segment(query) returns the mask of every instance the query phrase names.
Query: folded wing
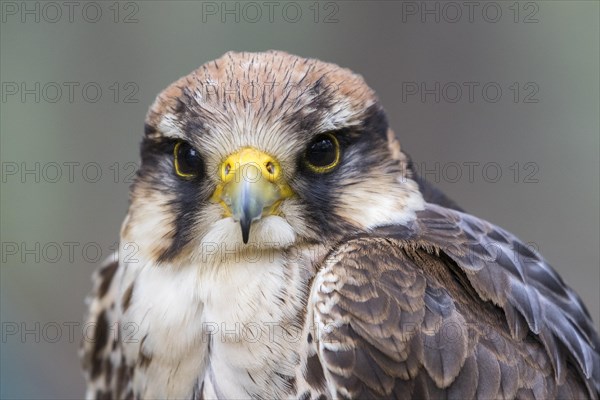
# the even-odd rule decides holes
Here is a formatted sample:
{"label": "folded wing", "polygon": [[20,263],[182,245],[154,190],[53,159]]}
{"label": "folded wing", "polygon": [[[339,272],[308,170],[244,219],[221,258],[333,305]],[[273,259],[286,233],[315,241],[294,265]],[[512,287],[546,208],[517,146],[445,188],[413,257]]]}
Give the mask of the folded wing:
{"label": "folded wing", "polygon": [[328,258],[313,283],[311,299],[317,333],[318,355],[331,393],[346,398],[552,398],[597,398],[600,391],[600,341],[589,315],[579,298],[541,257],[508,232],[472,216],[428,203],[411,225],[383,227],[367,235],[356,237],[339,246]]}

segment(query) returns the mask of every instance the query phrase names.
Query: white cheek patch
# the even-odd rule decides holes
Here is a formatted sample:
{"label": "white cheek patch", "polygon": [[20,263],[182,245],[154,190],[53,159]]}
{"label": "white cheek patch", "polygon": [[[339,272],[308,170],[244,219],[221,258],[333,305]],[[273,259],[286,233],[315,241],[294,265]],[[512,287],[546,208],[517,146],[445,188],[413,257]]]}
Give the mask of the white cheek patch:
{"label": "white cheek patch", "polygon": [[164,199],[159,200],[155,197],[134,201],[127,216],[122,225],[121,232],[121,240],[123,243],[134,247],[139,255],[149,260],[154,259],[156,255],[165,250],[171,242],[175,227],[169,208],[163,204]]}
{"label": "white cheek patch", "polygon": [[380,226],[392,224],[398,224],[405,225],[416,218],[415,212],[424,208],[425,202],[415,182],[409,179],[402,178],[401,182],[394,180],[383,184],[379,181],[366,181],[351,185],[344,189],[341,199],[338,214],[358,227],[367,230]]}

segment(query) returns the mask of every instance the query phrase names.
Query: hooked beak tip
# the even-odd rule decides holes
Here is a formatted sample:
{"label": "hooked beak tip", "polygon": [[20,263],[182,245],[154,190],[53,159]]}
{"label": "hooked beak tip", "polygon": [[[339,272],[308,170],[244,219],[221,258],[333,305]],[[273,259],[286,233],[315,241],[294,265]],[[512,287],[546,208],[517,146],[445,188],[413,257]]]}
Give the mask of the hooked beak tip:
{"label": "hooked beak tip", "polygon": [[250,229],[252,221],[249,219],[244,218],[240,220],[240,224],[242,233],[242,239],[244,244],[248,244],[249,238]]}

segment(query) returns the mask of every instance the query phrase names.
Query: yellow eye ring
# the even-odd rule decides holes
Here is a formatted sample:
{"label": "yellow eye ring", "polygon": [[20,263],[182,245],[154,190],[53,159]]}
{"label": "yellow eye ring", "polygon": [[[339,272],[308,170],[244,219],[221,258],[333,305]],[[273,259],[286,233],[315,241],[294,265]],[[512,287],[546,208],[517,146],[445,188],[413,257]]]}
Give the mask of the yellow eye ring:
{"label": "yellow eye ring", "polygon": [[322,174],[332,171],[339,164],[341,157],[340,145],[336,137],[330,133],[318,134],[317,137],[310,142],[304,154],[304,161],[309,170],[315,173]]}
{"label": "yellow eye ring", "polygon": [[183,141],[178,141],[175,145],[173,150],[175,171],[178,176],[187,179],[191,179],[197,177],[202,167],[202,161],[198,152],[189,144]]}

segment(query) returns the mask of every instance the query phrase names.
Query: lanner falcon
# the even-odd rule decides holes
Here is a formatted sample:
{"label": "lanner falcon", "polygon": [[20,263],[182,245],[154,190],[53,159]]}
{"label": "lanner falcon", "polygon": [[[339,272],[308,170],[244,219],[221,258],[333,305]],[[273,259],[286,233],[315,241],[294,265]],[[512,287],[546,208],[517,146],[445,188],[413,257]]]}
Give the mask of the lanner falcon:
{"label": "lanner falcon", "polygon": [[260,53],[228,53],[178,80],[160,94],[148,112],[141,149],[141,165],[131,189],[129,210],[121,229],[119,259],[97,270],[82,350],[89,399],[234,399],[427,398],[487,399],[510,398],[599,398],[600,389],[600,338],[581,299],[537,253],[507,231],[460,210],[452,201],[418,177],[391,128],[375,94],[358,74],[331,64],[275,51]]}

